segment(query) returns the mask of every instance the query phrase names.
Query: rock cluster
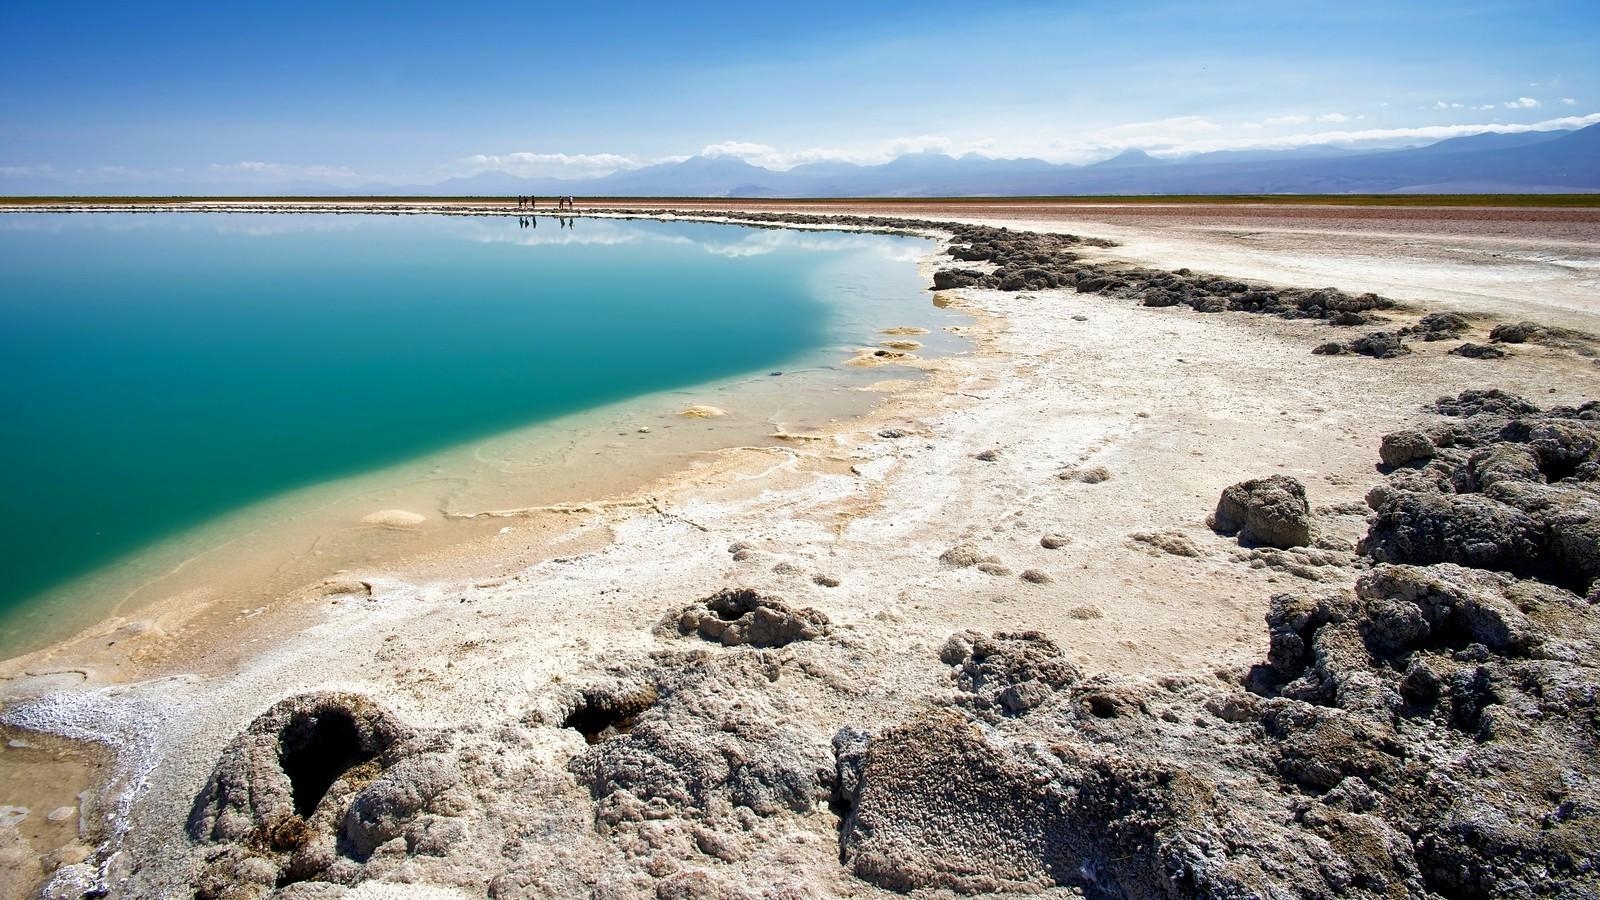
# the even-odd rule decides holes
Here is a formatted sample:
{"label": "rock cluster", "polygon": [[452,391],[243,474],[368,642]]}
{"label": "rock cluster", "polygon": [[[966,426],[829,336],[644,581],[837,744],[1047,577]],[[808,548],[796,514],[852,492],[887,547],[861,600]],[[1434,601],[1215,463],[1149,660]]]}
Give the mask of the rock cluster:
{"label": "rock cluster", "polygon": [[696,634],[705,639],[718,642],[725,646],[780,647],[796,641],[813,640],[826,635],[831,627],[827,615],[811,608],[792,608],[780,599],[764,595],[747,588],[730,588],[721,590],[700,602],[690,605],[675,617],[676,628],[683,635]]}
{"label": "rock cluster", "polygon": [[1344,342],[1326,342],[1314,348],[1313,353],[1320,355],[1337,355],[1348,354],[1363,355],[1379,359],[1390,359],[1412,352],[1405,346],[1398,332],[1378,331]]}
{"label": "rock cluster", "polygon": [[1600,337],[1579,330],[1555,326],[1548,326],[1526,321],[1515,323],[1505,323],[1495,326],[1490,333],[1490,342],[1510,344],[1535,343],[1562,349],[1572,349],[1591,356],[1597,344],[1600,344]]}
{"label": "rock cluster", "polygon": [[1509,355],[1506,351],[1497,346],[1465,342],[1448,351],[1453,355],[1477,359],[1500,359]]}
{"label": "rock cluster", "polygon": [[1014,716],[1027,713],[1058,690],[1079,680],[1082,674],[1062,653],[1058,646],[1040,632],[1001,633],[990,636],[969,630],[951,636],[940,651],[940,660],[953,668],[952,679],[964,703],[978,710]]}
{"label": "rock cluster", "polygon": [[1304,485],[1291,476],[1274,475],[1235,484],[1224,490],[1214,513],[1209,517],[1208,524],[1221,535],[1237,535],[1242,545],[1263,545],[1285,549],[1309,544],[1311,540],[1311,513]]}
{"label": "rock cluster", "polygon": [[1452,420],[1425,430],[1386,435],[1381,452],[1384,463],[1393,470],[1386,481],[1369,491],[1368,502],[1376,514],[1362,550],[1380,562],[1425,564],[1445,562],[1536,577],[1588,594],[1600,574],[1600,406],[1592,403],[1543,411],[1524,399],[1497,391],[1468,391],[1454,398],[1441,398],[1434,407]]}
{"label": "rock cluster", "polygon": [[317,693],[289,697],[265,712],[226,747],[207,784],[196,799],[188,823],[189,834],[203,849],[197,866],[195,895],[200,898],[253,898],[299,882],[355,883],[380,856],[406,856],[439,848],[460,831],[454,816],[471,804],[462,791],[448,736],[414,730],[361,695],[338,693]]}
{"label": "rock cluster", "polygon": [[597,744],[572,759],[567,767],[595,800],[595,820],[604,828],[629,830],[669,818],[719,822],[743,832],[738,822],[741,809],[759,816],[773,816],[785,811],[806,815],[828,797],[834,769],[827,742],[775,724],[781,718],[750,687],[753,677],[765,681],[767,677],[737,663],[723,664],[704,656],[688,655],[661,660],[659,677],[664,687],[659,701],[650,706],[627,733]]}
{"label": "rock cluster", "polygon": [[[1600,617],[1590,602],[1557,587],[1442,563],[1431,567],[1379,566],[1349,591],[1280,595],[1271,603],[1269,657],[1251,673],[1250,692],[1205,678],[1067,680],[1040,695],[1025,717],[990,717],[986,728],[953,711],[924,713],[870,735],[850,729],[837,738],[843,860],[857,876],[894,890],[1025,891],[1064,885],[1094,896],[1329,897],[1585,896],[1600,875],[1600,757],[1593,752],[1594,699],[1600,692]],[[979,679],[990,693],[1000,684],[1035,684],[1003,664]],[[964,671],[978,642],[964,632],[945,651]]]}
{"label": "rock cluster", "polygon": [[[1133,299],[1148,307],[1187,306],[1199,312],[1239,311],[1295,319],[1316,319],[1350,327],[1380,321],[1377,311],[1396,308],[1394,301],[1372,294],[1350,295],[1335,289],[1280,289],[1255,286],[1234,279],[1195,273],[1186,269],[1166,271],[1085,262],[1070,249],[1079,246],[1107,246],[1102,242],[1070,235],[1038,234],[972,225],[944,226],[952,233],[948,254],[961,262],[992,264],[993,270],[958,267],[936,271],[933,286],[940,290],[970,287],[993,289],[1009,292],[1061,288]],[[1430,320],[1428,328],[1446,332],[1455,319]]]}

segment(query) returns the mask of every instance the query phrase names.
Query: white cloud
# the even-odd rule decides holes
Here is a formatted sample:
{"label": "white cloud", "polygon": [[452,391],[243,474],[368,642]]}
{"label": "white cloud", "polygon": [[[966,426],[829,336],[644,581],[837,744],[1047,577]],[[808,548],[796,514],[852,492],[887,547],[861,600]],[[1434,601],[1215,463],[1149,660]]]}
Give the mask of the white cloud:
{"label": "white cloud", "polygon": [[1481,111],[1492,110],[1496,108],[1494,104],[1484,104],[1473,107],[1473,109]]}
{"label": "white cloud", "polygon": [[960,145],[943,136],[922,135],[895,138],[868,144],[839,148],[810,148],[793,151],[783,151],[766,144],[730,140],[708,145],[700,150],[700,155],[734,157],[764,168],[781,171],[803,164],[826,162],[843,162],[865,165],[883,164],[908,154],[927,152],[953,153],[980,152],[992,143],[985,141]]}
{"label": "white cloud", "polygon": [[1317,121],[1321,123],[1343,123],[1351,120],[1351,117],[1344,114],[1335,112],[1321,115],[1317,117]]}
{"label": "white cloud", "polygon": [[[347,182],[360,179],[360,175],[352,169],[340,166],[288,164],[258,161],[243,161],[235,163],[211,163],[205,170],[217,180],[236,180],[241,178],[264,181],[268,180],[301,179]],[[127,174],[132,170],[125,170],[116,174]]]}
{"label": "white cloud", "polygon": [[769,145],[749,142],[729,141],[723,141],[716,144],[707,145],[700,151],[700,155],[708,157],[734,157],[748,160],[753,157],[759,157],[775,155],[779,153],[777,149]]}
{"label": "white cloud", "polygon": [[1174,156],[1188,153],[1238,149],[1281,149],[1320,144],[1353,145],[1375,145],[1430,142],[1456,137],[1485,133],[1522,133],[1572,129],[1600,123],[1600,112],[1583,116],[1568,116],[1527,124],[1461,124],[1400,128],[1318,131],[1271,137],[1259,136],[1224,137],[1208,140],[1187,140],[1176,138],[1166,145],[1146,145],[1154,155]]}
{"label": "white cloud", "polygon": [[0,177],[26,177],[49,176],[55,174],[55,168],[47,163],[38,165],[0,165]]}
{"label": "white cloud", "polygon": [[469,170],[466,174],[493,171],[505,172],[522,177],[542,177],[575,178],[601,176],[618,171],[635,169],[656,161],[643,159],[633,156],[608,153],[584,154],[513,152],[502,154],[477,154],[467,157],[461,161]]}
{"label": "white cloud", "polygon": [[1432,108],[1437,110],[1452,109],[1458,109],[1463,108],[1463,104],[1456,102],[1448,102],[1441,100],[1436,102]]}
{"label": "white cloud", "polygon": [[1568,106],[1575,106],[1577,102],[1575,98],[1568,97],[1560,98],[1560,104]]}
{"label": "white cloud", "polygon": [[1503,104],[1505,108],[1516,109],[1537,108],[1542,105],[1540,101],[1534,98],[1526,97],[1520,97],[1515,100],[1507,102]]}
{"label": "white cloud", "polygon": [[1264,120],[1262,124],[1269,125],[1283,125],[1304,124],[1311,121],[1311,117],[1307,115],[1287,115],[1283,116],[1271,117]]}

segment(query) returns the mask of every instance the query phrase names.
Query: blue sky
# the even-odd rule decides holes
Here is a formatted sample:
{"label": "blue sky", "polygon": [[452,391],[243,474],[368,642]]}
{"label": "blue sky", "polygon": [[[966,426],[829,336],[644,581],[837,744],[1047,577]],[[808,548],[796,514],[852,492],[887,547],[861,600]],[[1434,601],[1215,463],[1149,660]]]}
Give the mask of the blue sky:
{"label": "blue sky", "polygon": [[1087,162],[1133,146],[1164,154],[1329,142],[1372,145],[1420,142],[1484,130],[1571,127],[1600,119],[1600,2],[1171,2],[879,2],[669,3],[595,2],[487,4],[239,3],[53,4],[18,0],[0,11],[0,191],[37,183],[109,190],[262,188],[285,184],[425,184],[489,169],[575,178],[708,152],[735,155],[776,168],[817,160],[879,162],[916,149]]}

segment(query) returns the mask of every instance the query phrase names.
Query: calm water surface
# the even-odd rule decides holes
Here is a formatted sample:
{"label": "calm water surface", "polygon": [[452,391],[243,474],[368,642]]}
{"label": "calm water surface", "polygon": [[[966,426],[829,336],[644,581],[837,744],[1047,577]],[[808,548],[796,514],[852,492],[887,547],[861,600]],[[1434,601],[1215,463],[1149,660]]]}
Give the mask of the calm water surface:
{"label": "calm water surface", "polygon": [[7,215],[0,217],[0,542],[0,628],[21,626],[2,614],[170,535],[281,492],[381,467],[532,423],[649,393],[798,365],[858,335],[846,292],[925,308],[928,298],[911,262],[928,245],[913,238],[765,230],[703,224],[579,219],[570,230],[542,217],[530,228],[509,217],[201,214]]}

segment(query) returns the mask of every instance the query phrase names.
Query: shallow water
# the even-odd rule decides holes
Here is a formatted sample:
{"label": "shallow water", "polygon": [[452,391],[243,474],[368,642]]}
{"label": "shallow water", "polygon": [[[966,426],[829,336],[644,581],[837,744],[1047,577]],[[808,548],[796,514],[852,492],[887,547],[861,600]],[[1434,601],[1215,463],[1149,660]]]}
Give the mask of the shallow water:
{"label": "shallow water", "polygon": [[[107,607],[118,593],[226,544],[273,538],[261,521],[316,520],[315,509],[346,527],[357,510],[414,503],[426,514],[574,499],[616,478],[639,460],[824,419],[849,404],[821,401],[816,394],[865,377],[837,366],[849,347],[881,339],[874,330],[892,324],[923,324],[933,313],[912,261],[928,247],[921,239],[683,223],[579,219],[566,229],[548,217],[527,228],[515,217],[200,214],[10,215],[0,218],[0,386],[0,538],[9,562],[0,572],[0,653],[38,644],[83,621],[80,607]],[[697,423],[675,418],[683,390],[739,405],[745,415]],[[387,552],[368,538],[360,551],[318,563],[369,562]],[[699,439],[647,437],[634,426],[650,420]],[[921,339],[936,350],[943,335]]]}

